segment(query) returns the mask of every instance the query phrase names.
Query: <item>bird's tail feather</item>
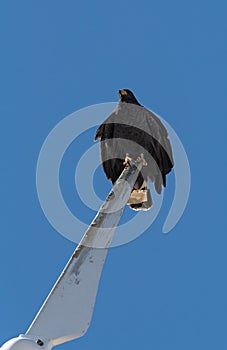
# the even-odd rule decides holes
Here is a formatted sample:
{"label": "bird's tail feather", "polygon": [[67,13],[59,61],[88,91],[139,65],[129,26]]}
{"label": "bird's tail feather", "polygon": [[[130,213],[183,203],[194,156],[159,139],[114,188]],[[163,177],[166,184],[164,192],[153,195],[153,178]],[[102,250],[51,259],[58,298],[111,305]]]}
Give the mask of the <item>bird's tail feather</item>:
{"label": "bird's tail feather", "polygon": [[133,189],[133,190],[130,196],[128,203],[133,210],[149,210],[152,206],[152,199],[149,187],[148,186],[147,182],[144,181],[144,183],[141,189]]}

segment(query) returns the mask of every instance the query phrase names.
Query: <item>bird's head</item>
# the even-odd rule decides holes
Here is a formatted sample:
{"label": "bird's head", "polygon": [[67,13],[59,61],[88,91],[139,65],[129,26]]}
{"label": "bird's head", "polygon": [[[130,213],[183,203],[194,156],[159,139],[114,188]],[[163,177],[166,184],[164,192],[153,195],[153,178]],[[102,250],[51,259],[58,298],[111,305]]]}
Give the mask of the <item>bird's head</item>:
{"label": "bird's head", "polygon": [[120,91],[119,89],[120,101],[123,102],[134,104],[140,105],[140,104],[137,100],[133,93],[128,89],[121,89]]}

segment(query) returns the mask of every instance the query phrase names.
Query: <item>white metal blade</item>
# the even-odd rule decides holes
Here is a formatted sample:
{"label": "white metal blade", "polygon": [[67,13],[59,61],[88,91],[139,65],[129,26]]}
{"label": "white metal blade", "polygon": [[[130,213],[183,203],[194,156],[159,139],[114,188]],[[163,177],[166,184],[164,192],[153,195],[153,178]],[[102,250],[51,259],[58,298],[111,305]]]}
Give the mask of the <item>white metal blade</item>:
{"label": "white metal blade", "polygon": [[25,335],[34,338],[41,339],[44,343],[50,343],[54,346],[79,337],[85,334],[90,324],[97,292],[99,282],[102,270],[112,238],[139,172],[143,165],[141,160],[132,165],[127,166],[121,175],[104,203],[100,209],[96,217],[85,234],[53,288]]}

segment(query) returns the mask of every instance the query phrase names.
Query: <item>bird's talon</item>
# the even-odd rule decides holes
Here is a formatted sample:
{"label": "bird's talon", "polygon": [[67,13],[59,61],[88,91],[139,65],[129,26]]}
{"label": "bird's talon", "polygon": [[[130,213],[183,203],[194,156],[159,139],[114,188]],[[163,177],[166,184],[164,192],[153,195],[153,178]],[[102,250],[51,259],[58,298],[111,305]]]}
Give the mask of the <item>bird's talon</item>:
{"label": "bird's talon", "polygon": [[143,153],[141,153],[141,154],[137,159],[137,161],[140,161],[138,162],[142,161],[142,165],[145,166],[147,166],[147,163],[144,157]]}
{"label": "bird's talon", "polygon": [[124,161],[123,164],[124,165],[130,164],[131,161],[132,163],[132,158],[128,156],[130,155],[128,154],[127,153]]}

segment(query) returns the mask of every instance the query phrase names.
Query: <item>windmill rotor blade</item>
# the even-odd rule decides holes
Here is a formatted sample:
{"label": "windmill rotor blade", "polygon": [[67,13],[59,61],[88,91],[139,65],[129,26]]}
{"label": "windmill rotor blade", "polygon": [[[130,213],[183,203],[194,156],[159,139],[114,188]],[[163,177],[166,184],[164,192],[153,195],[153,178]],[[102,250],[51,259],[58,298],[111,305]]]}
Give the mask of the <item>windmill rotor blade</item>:
{"label": "windmill rotor blade", "polygon": [[86,333],[91,321],[99,282],[106,257],[113,236],[139,172],[143,165],[142,160],[128,164],[115,184],[115,185],[79,244],[37,315],[26,333],[27,337],[42,340],[45,349],[45,344],[51,344],[54,346],[82,336]]}

